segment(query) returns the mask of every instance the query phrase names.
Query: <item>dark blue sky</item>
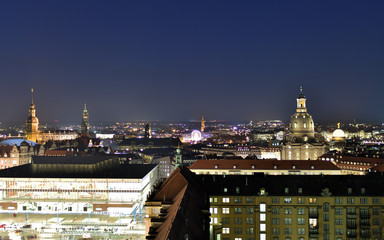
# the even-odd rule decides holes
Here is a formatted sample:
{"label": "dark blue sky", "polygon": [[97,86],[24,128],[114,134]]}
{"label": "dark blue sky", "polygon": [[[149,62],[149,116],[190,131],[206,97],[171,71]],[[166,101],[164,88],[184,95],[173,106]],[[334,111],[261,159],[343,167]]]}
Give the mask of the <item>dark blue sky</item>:
{"label": "dark blue sky", "polygon": [[383,95],[384,81],[384,1],[152,1],[83,1],[14,1],[2,2],[0,9],[0,50],[1,110],[0,121],[25,120],[30,101],[29,88],[35,88],[37,113],[41,123],[53,120],[68,121],[80,121],[83,103],[87,103],[90,114],[90,121],[137,120],[180,120],[199,119],[203,113],[206,119],[240,120],[287,119],[295,112],[295,100],[301,84],[307,97],[308,108],[315,121],[329,121],[352,120],[376,122],[384,121]]}

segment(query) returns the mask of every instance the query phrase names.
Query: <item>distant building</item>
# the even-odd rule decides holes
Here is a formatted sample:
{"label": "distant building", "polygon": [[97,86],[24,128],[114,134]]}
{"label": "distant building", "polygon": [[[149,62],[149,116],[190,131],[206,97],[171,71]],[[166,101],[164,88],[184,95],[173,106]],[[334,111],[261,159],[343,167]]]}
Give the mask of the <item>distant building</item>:
{"label": "distant building", "polygon": [[89,118],[87,109],[86,108],[86,104],[84,104],[84,108],[82,116],[81,129],[81,133],[89,133],[89,129],[90,127],[88,119]]}
{"label": "distant building", "polygon": [[197,174],[218,175],[252,175],[255,173],[262,173],[272,175],[336,175],[341,174],[341,170],[332,163],[324,161],[313,161],[291,160],[282,161],[276,160],[225,160],[197,160],[189,169]]}
{"label": "distant building", "polygon": [[17,166],[30,163],[33,156],[42,156],[44,153],[44,148],[40,145],[28,140],[20,139],[9,139],[4,141],[0,142],[0,168],[3,169]]}
{"label": "distant building", "polygon": [[34,157],[31,164],[0,170],[0,212],[31,213],[53,214],[68,213],[83,215],[102,213],[103,214],[134,214],[140,212],[151,189],[157,181],[157,166],[148,164],[122,164],[116,159],[110,156],[94,156],[90,157]]}
{"label": "distant building", "polygon": [[335,165],[342,170],[342,174],[364,175],[370,172],[372,168],[379,166],[384,166],[384,159],[382,158],[355,156],[344,155],[339,153],[328,153],[319,157],[319,160],[332,162]]}
{"label": "distant building", "polygon": [[78,133],[74,131],[64,130],[46,130],[40,131],[39,128],[39,121],[37,117],[36,116],[36,111],[33,99],[33,89],[31,89],[32,98],[31,99],[31,104],[29,110],[29,114],[27,118],[25,123],[26,127],[25,135],[27,140],[28,140],[39,143],[44,143],[51,140],[57,141],[68,140],[76,139],[78,137]]}
{"label": "distant building", "polygon": [[316,136],[314,129],[314,122],[311,115],[307,111],[306,103],[306,99],[302,91],[302,88],[300,88],[300,92],[297,99],[297,104],[296,113],[291,116],[291,120],[289,126],[289,130],[288,135],[283,142],[281,148],[281,160],[315,160],[327,151],[327,146],[326,148],[325,142],[321,141],[318,136]]}
{"label": "distant building", "polygon": [[119,143],[117,148],[122,151],[135,150],[143,150],[149,148],[162,148],[173,147],[175,148],[182,144],[178,138],[127,138],[129,139],[124,139]]}

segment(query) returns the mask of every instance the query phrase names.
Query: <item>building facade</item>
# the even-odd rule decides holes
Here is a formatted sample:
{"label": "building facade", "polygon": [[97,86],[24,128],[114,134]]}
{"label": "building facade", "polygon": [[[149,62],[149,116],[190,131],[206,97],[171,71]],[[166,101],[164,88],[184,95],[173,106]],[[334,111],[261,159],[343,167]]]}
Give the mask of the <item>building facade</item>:
{"label": "building facade", "polygon": [[208,176],[198,175],[205,186],[210,189],[211,239],[232,240],[286,240],[297,239],[301,240],[330,239],[338,240],[351,239],[382,239],[384,189],[383,176],[269,176]]}
{"label": "building facade", "polygon": [[151,189],[157,181],[157,166],[149,164],[145,165],[127,164],[122,164],[117,160],[108,156],[98,156],[96,157],[35,157],[31,164],[21,166],[0,171],[0,212],[55,214],[66,213],[80,214],[97,213],[121,215],[127,215],[142,211],[146,199]]}

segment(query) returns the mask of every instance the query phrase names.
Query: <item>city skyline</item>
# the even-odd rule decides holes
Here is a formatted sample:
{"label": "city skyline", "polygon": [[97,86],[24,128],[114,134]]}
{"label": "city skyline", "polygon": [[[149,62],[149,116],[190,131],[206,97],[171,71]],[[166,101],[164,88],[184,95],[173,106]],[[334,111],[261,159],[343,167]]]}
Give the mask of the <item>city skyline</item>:
{"label": "city skyline", "polygon": [[0,77],[3,83],[2,101],[0,105],[3,110],[0,122],[24,121],[27,116],[30,99],[29,89],[34,87],[37,115],[42,122],[79,122],[84,103],[88,105],[91,123],[95,121],[167,120],[171,121],[188,120],[199,120],[203,114],[206,120],[253,120],[280,119],[286,122],[295,111],[295,101],[301,85],[307,98],[308,110],[316,123],[325,122],[353,121],[379,123],[383,122],[384,113],[381,109],[383,78],[383,15],[384,3],[377,1],[366,3],[351,1],[309,3],[265,2],[234,4],[230,2],[210,3],[130,3],[119,1],[111,3],[87,1],[77,2],[49,2],[39,1],[32,3],[24,1],[16,3],[7,2],[1,10],[4,37],[0,40],[2,51]]}

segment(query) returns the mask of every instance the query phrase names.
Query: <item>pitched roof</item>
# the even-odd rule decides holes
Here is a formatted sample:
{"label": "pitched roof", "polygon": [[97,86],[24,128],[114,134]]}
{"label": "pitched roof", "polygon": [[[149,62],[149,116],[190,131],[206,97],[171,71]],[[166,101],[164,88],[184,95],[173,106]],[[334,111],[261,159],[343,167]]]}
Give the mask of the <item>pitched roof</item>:
{"label": "pitched roof", "polygon": [[284,170],[293,169],[300,170],[341,170],[330,162],[325,161],[313,160],[274,160],[264,159],[262,160],[198,160],[189,168],[192,169],[235,169],[246,169],[267,170],[271,170],[275,169],[280,170]]}

